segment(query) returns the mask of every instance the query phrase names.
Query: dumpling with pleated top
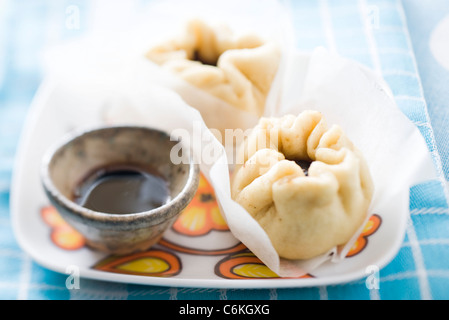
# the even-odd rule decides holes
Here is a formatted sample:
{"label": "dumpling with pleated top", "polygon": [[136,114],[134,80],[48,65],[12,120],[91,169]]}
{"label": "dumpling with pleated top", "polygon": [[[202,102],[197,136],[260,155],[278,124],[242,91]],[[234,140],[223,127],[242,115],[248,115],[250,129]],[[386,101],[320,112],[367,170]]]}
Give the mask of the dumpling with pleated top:
{"label": "dumpling with pleated top", "polygon": [[334,248],[345,245],[357,232],[367,216],[374,190],[373,181],[367,163],[362,154],[349,139],[338,125],[329,126],[321,113],[317,111],[304,111],[297,116],[289,115],[277,118],[262,118],[241,147],[239,154],[239,161],[232,178],[231,190],[232,198],[244,208],[257,221],[267,234],[280,257],[295,260],[306,260],[329,252]]}
{"label": "dumpling with pleated top", "polygon": [[226,26],[213,26],[197,19],[188,22],[184,31],[178,36],[150,48],[146,53],[146,58],[181,78],[193,86],[202,90],[238,109],[259,117],[264,114],[266,100],[279,67],[281,52],[279,46],[273,42],[263,40],[255,34],[238,34]]}

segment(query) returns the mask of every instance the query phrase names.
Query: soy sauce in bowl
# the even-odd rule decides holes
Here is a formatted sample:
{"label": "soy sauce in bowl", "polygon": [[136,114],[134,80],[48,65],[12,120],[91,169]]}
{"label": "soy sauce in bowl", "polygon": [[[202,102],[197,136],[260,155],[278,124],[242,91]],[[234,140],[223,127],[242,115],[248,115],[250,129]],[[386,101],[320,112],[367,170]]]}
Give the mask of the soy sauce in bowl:
{"label": "soy sauce in bowl", "polygon": [[98,212],[113,214],[128,214],[149,211],[165,204],[170,201],[170,193],[167,181],[159,174],[153,170],[145,170],[139,167],[130,165],[112,165],[95,170],[84,178],[74,191],[73,200],[80,205],[88,209]]}

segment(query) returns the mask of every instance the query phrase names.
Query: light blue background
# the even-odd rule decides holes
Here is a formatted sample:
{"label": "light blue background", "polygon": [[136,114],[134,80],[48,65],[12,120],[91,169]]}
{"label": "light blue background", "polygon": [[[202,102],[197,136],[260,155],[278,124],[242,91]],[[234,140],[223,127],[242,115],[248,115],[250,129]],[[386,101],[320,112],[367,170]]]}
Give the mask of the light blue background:
{"label": "light blue background", "polygon": [[[449,122],[449,70],[442,68],[433,55],[429,45],[431,33],[443,18],[449,16],[449,2],[442,0],[434,0],[429,2],[414,0],[404,0],[404,8],[408,18],[411,37],[425,96],[427,102],[429,114],[434,131],[438,150],[441,157],[446,180],[449,178],[449,132],[448,128]],[[449,34],[445,41],[449,43]]]}

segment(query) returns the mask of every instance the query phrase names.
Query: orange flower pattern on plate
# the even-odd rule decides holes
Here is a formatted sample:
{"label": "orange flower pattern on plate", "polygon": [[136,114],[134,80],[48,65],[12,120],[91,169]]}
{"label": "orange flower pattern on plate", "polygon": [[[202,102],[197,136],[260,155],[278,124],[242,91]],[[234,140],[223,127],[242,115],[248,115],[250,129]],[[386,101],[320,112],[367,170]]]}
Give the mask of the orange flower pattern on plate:
{"label": "orange flower pattern on plate", "polygon": [[159,241],[160,245],[178,252],[185,253],[193,255],[216,256],[220,255],[229,254],[242,251],[248,249],[244,244],[240,242],[231,247],[222,249],[209,249],[211,250],[203,249],[197,249],[182,245],[171,242],[164,238]]}
{"label": "orange flower pattern on plate", "polygon": [[376,214],[373,214],[369,219],[366,224],[362,232],[359,237],[348,252],[346,256],[347,257],[352,257],[358,254],[364,250],[368,243],[368,237],[375,233],[379,228],[381,224],[382,220],[380,216]]}
{"label": "orange flower pattern on plate", "polygon": [[[251,252],[248,251],[228,256],[217,263],[215,267],[215,274],[226,279],[266,279],[281,278],[271,270],[258,258]],[[305,275],[298,278],[310,278],[314,276],[307,274]]]}
{"label": "orange flower pattern on plate", "polygon": [[150,250],[125,256],[111,256],[101,261],[94,266],[93,269],[109,272],[125,274],[139,275],[157,277],[171,277],[177,275],[182,270],[181,260],[175,255],[167,251],[155,249],[150,249]]}
{"label": "orange flower pattern on plate", "polygon": [[85,246],[85,240],[83,236],[77,231],[70,226],[60,215],[58,211],[52,206],[46,206],[41,209],[41,216],[45,223],[51,227],[51,234],[50,236],[53,243],[60,248],[66,250],[77,250]]}
{"label": "orange flower pattern on plate", "polygon": [[225,221],[220,212],[218,204],[215,197],[215,193],[212,187],[205,177],[201,175],[198,189],[191,203],[183,211],[175,222],[172,227],[173,230],[181,234],[188,236],[201,236],[207,234],[212,230],[227,231],[229,229]]}

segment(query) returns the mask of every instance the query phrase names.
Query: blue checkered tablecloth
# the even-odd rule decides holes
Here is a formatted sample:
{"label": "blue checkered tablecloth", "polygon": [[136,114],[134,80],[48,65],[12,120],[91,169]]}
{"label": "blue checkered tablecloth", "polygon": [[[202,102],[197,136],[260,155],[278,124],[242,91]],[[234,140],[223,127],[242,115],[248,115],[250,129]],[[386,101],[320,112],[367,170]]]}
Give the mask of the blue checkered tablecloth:
{"label": "blue checkered tablecloth", "polygon": [[[445,124],[449,118],[449,71],[436,62],[429,49],[429,38],[438,22],[449,15],[449,5],[446,0],[421,1],[417,0],[321,0],[294,0],[290,2],[297,39],[297,47],[306,51],[322,45],[346,57],[356,60],[381,73],[390,86],[399,107],[420,130],[427,143],[439,175],[438,179],[411,188],[410,217],[403,243],[396,257],[380,273],[379,290],[368,290],[364,279],[344,284],[306,288],[249,290],[239,289],[171,288],[106,282],[82,279],[79,290],[66,289],[66,275],[47,270],[34,262],[18,245],[12,230],[9,204],[12,170],[19,139],[30,104],[43,76],[40,61],[41,50],[50,45],[82,35],[89,29],[92,10],[97,10],[102,1],[72,0],[51,1],[47,0],[0,0],[0,299],[267,299],[449,299],[449,226],[447,180],[449,176],[449,141]],[[68,25],[67,11],[75,6],[80,11],[80,24]],[[135,1],[132,5],[143,6],[147,1]]]}

